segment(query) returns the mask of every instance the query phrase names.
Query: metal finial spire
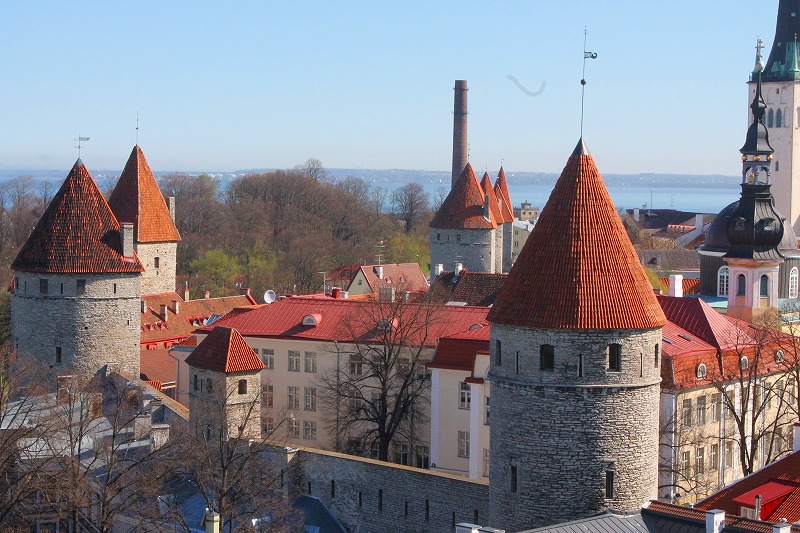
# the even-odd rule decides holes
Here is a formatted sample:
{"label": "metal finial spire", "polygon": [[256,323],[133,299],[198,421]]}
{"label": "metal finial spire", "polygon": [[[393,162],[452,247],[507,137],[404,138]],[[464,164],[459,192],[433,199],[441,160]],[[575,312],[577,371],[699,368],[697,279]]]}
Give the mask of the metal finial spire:
{"label": "metal finial spire", "polygon": [[78,143],[75,147],[77,148],[78,152],[78,158],[80,159],[81,146],[81,142],[84,142],[89,141],[89,137],[84,137],[79,134],[80,135],[76,138],[72,140]]}
{"label": "metal finial spire", "polygon": [[138,146],[138,142],[139,124],[138,112],[137,110],[136,117],[136,146]]}
{"label": "metal finial spire", "polygon": [[583,136],[584,108],[585,88],[586,83],[585,74],[586,63],[586,59],[597,59],[597,53],[589,52],[586,50],[587,36],[588,32],[585,26],[584,31],[584,49],[583,66],[581,83],[582,87],[581,98],[581,114],[580,135],[581,139]]}

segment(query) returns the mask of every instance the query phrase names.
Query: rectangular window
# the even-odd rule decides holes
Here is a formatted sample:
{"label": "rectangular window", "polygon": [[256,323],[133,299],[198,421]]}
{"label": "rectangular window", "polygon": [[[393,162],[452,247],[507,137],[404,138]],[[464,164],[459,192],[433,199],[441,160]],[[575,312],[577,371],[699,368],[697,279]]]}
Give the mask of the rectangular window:
{"label": "rectangular window", "polygon": [[86,286],[86,280],[84,279],[79,279],[77,280],[76,291],[77,295],[81,295],[85,294]]}
{"label": "rectangular window", "polygon": [[725,467],[730,469],[733,465],[734,453],[734,448],[733,441],[729,441],[725,443]]}
{"label": "rectangular window", "polygon": [[294,437],[299,437],[300,432],[299,427],[299,421],[291,418],[287,421],[289,422],[288,427],[289,432],[289,436]]}
{"label": "rectangular window", "polygon": [[304,360],[305,364],[304,371],[310,373],[317,373],[317,352],[305,352],[304,356],[306,356]]}
{"label": "rectangular window", "polygon": [[64,295],[64,284],[62,283],[60,283],[60,294]]}
{"label": "rectangular window", "polygon": [[460,383],[459,402],[459,409],[470,409],[471,399],[471,387],[469,383],[462,382]]}
{"label": "rectangular window", "polygon": [[304,400],[305,398],[304,406],[304,410],[309,411],[316,411],[316,388],[305,387],[304,392]]}
{"label": "rectangular window", "polygon": [[608,345],[608,370],[611,371],[617,372],[621,371],[622,358],[621,345],[616,343]]}
{"label": "rectangular window", "polygon": [[682,403],[682,407],[681,426],[687,427],[692,425],[692,399],[684,399]]}
{"label": "rectangular window", "polygon": [[428,446],[420,445],[415,446],[415,465],[417,468],[428,469],[429,467],[429,460],[430,450]]}
{"label": "rectangular window", "polygon": [[510,489],[512,493],[516,493],[518,490],[518,467],[513,463],[510,467]]}
{"label": "rectangular window", "polygon": [[719,466],[719,444],[712,444],[710,448],[710,468],[714,471],[718,470]]}
{"label": "rectangular window", "polygon": [[350,374],[356,376],[361,376],[363,373],[363,359],[361,355],[355,354],[350,354],[349,359]]}
{"label": "rectangular window", "polygon": [[705,451],[704,447],[700,447],[696,449],[696,474],[701,476],[704,472],[705,466]]}
{"label": "rectangular window", "polygon": [[711,395],[711,422],[718,422],[721,420],[722,408],[721,393],[715,393]]}
{"label": "rectangular window", "polygon": [[263,429],[265,434],[269,434],[273,432],[274,430],[274,422],[273,418],[269,417],[265,417],[267,418],[264,418],[264,425]]}
{"label": "rectangular window", "polygon": [[294,410],[299,409],[299,404],[298,387],[294,386],[289,386],[288,388],[287,409]]}
{"label": "rectangular window", "polygon": [[264,365],[267,370],[274,370],[274,349],[261,349],[261,358]]}
{"label": "rectangular window", "polygon": [[502,350],[501,341],[496,339],[495,344],[495,363],[497,367],[501,366],[502,356]]}
{"label": "rectangular window", "polygon": [[775,400],[775,407],[780,407],[782,402],[782,397],[784,389],[784,380],[778,380],[775,384],[773,388]]}
{"label": "rectangular window", "polygon": [[691,476],[691,455],[689,451],[685,451],[681,453],[681,463],[680,468],[681,474],[684,479],[689,479]]}
{"label": "rectangular window", "polygon": [[288,370],[292,372],[300,372],[300,351],[291,351],[291,349],[288,353]]}
{"label": "rectangular window", "polygon": [[726,420],[732,418],[732,412],[735,406],[735,391],[731,390],[725,392],[724,406],[723,407]]}
{"label": "rectangular window", "polygon": [[468,431],[458,431],[458,457],[469,458],[469,447],[470,435]]}
{"label": "rectangular window", "polygon": [[515,372],[516,374],[520,374],[520,358],[519,351],[515,351]]}
{"label": "rectangular window", "polygon": [[549,371],[549,372],[554,370],[554,346],[549,344],[545,344],[540,346],[540,369],[543,371]]}
{"label": "rectangular window", "polygon": [[615,473],[613,470],[606,470],[605,475],[605,498],[615,498],[615,493],[614,489],[615,487],[614,483]]}
{"label": "rectangular window", "polygon": [[489,449],[483,449],[483,476],[485,477],[489,477],[490,465],[490,460]]}
{"label": "rectangular window", "polygon": [[117,293],[117,283],[113,283],[112,286],[113,295]]}
{"label": "rectangular window", "polygon": [[48,284],[48,280],[46,279],[42,278],[38,281],[40,281],[40,293],[43,294],[47,294],[49,289]]}
{"label": "rectangular window", "polygon": [[262,385],[262,404],[267,407],[273,407],[274,403],[274,396],[273,385]]}
{"label": "rectangular window", "polygon": [[406,465],[410,465],[410,456],[409,445],[404,443],[400,443],[394,445],[394,462],[397,464]]}
{"label": "rectangular window", "polygon": [[160,269],[160,258],[158,257],[154,257],[154,268],[158,269],[159,267]]}
{"label": "rectangular window", "polygon": [[484,423],[485,425],[489,425],[490,419],[490,398],[488,395],[485,399],[485,418]]}
{"label": "rectangular window", "polygon": [[706,422],[706,395],[698,396],[696,405],[697,425],[704,425]]}
{"label": "rectangular window", "polygon": [[316,439],[317,434],[316,433],[316,422],[310,421],[303,421],[303,439]]}
{"label": "rectangular window", "polygon": [[62,362],[62,348],[60,347],[56,347],[55,362],[57,364],[61,364]]}

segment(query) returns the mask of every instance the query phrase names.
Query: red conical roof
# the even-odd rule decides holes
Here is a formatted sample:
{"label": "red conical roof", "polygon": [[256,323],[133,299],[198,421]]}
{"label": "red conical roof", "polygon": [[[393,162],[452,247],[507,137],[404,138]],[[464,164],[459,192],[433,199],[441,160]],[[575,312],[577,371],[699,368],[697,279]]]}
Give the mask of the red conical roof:
{"label": "red conical roof", "polygon": [[186,363],[192,367],[219,372],[231,373],[236,372],[257,371],[265,368],[263,363],[237,330],[217,325],[208,335],[192,352],[186,359]]}
{"label": "red conical roof", "polygon": [[82,161],[78,159],[60,189],[56,194],[10,267],[17,271],[52,273],[138,273],[144,270],[137,257],[123,257],[119,223]]}
{"label": "red conical roof", "polygon": [[497,227],[496,222],[483,216],[484,193],[469,162],[430,223],[430,227],[442,229],[493,229]]}
{"label": "red conical roof", "polygon": [[501,211],[503,215],[503,223],[512,223],[514,219],[513,207],[511,201],[508,187],[504,171],[505,170],[501,167],[496,181],[494,187],[495,194],[501,203]]}
{"label": "red conical roof", "polygon": [[134,226],[134,233],[136,242],[175,242],[180,240],[180,235],[171,217],[169,210],[152,172],[140,147],[135,145],[116,186],[108,201],[115,215],[120,222],[132,222]]}
{"label": "red conical roof", "polygon": [[494,323],[550,329],[642,329],[661,327],[667,322],[594,161],[581,140],[568,161],[543,210],[487,318]]}
{"label": "red conical roof", "polygon": [[500,207],[500,203],[492,185],[488,172],[485,172],[481,182],[481,186],[484,192],[484,195],[489,195],[489,210],[492,220],[497,224],[502,224],[504,220]]}

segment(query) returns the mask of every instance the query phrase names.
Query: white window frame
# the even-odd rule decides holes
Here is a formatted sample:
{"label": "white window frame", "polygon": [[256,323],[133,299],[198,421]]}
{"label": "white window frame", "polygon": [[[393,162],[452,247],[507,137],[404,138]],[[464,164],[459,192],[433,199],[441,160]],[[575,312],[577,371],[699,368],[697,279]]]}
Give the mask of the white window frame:
{"label": "white window frame", "polygon": [[303,421],[303,438],[306,439],[312,439],[312,440],[317,438],[317,431],[316,422],[312,421]]}
{"label": "white window frame", "polygon": [[464,382],[460,382],[459,387],[459,409],[464,409],[469,410],[471,406],[471,387],[469,383]]}
{"label": "white window frame", "polygon": [[288,422],[289,422],[288,426],[289,436],[296,438],[300,436],[299,421],[296,419],[290,418]]}
{"label": "white window frame", "polygon": [[729,267],[723,266],[719,268],[717,275],[717,297],[724,297],[728,296],[729,292]]}
{"label": "white window frame", "polygon": [[317,373],[317,352],[304,352],[304,371],[308,373]]}
{"label": "white window frame", "polygon": [[304,411],[316,411],[316,388],[310,387],[304,387]]}
{"label": "white window frame", "polygon": [[789,283],[788,294],[789,298],[798,298],[798,289],[800,278],[800,272],[797,267],[793,267],[790,271],[789,278]]}
{"label": "white window frame", "polygon": [[465,458],[469,458],[470,448],[470,431],[458,431],[458,457]]}
{"label": "white window frame", "polygon": [[288,371],[293,372],[300,372],[300,351],[288,350]]}
{"label": "white window frame", "polygon": [[265,348],[261,350],[261,357],[262,361],[265,366],[265,369],[270,370],[274,370],[274,349],[269,349]]}
{"label": "white window frame", "polygon": [[292,410],[299,410],[299,387],[295,386],[287,386],[287,409]]}

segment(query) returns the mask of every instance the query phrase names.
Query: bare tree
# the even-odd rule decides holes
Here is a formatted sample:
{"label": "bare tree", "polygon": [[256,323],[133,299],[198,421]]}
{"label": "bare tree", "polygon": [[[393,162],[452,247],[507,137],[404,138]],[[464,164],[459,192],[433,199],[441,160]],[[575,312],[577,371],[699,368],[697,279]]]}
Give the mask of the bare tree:
{"label": "bare tree", "polygon": [[414,425],[425,422],[424,410],[429,382],[426,364],[432,352],[430,330],[436,319],[435,307],[426,303],[410,303],[401,298],[387,299],[359,307],[358,312],[341,323],[342,336],[353,340],[346,343],[339,343],[329,348],[344,362],[337,368],[319,376],[320,402],[336,440],[336,448],[355,453],[369,452],[381,460],[389,460],[391,445],[400,440],[407,443],[413,440]]}
{"label": "bare tree", "polygon": [[427,194],[419,183],[413,182],[405,185],[394,191],[391,198],[392,208],[394,214],[403,221],[406,233],[412,232],[423,217],[429,213],[429,199]]}
{"label": "bare tree", "polygon": [[327,180],[330,176],[320,160],[314,158],[310,158],[302,165],[297,166],[294,168],[318,182]]}

